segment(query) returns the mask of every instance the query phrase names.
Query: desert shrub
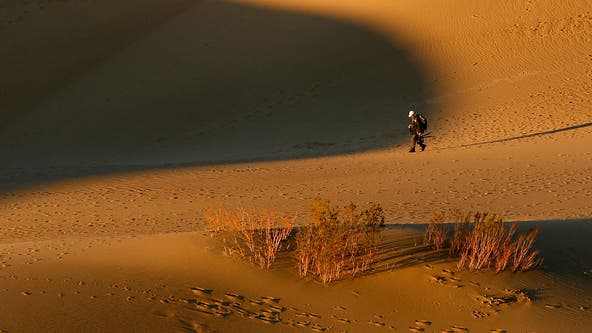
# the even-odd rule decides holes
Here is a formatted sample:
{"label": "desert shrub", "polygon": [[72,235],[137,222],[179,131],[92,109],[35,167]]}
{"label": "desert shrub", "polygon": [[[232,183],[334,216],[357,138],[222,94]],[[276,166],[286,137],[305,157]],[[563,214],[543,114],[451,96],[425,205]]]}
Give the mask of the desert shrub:
{"label": "desert shrub", "polygon": [[432,246],[437,250],[443,249],[446,244],[447,238],[447,230],[445,225],[446,217],[446,213],[442,212],[433,215],[428,224],[425,231],[424,240],[424,244]]}
{"label": "desert shrub", "polygon": [[482,213],[463,213],[459,211],[452,211],[434,214],[427,227],[424,238],[424,244],[433,246],[437,251],[447,245],[447,229],[444,225],[445,221],[455,221],[451,238],[448,243],[450,255],[459,257],[457,265],[459,270],[466,268],[472,271],[491,268],[498,272],[510,269],[514,271],[526,271],[539,265],[542,261],[540,254],[534,247],[534,242],[539,231],[538,227],[525,233],[518,234],[518,225],[514,223],[508,226],[501,217],[494,214]]}
{"label": "desert shrub", "polygon": [[526,233],[520,234],[517,240],[512,243],[511,262],[513,271],[525,271],[537,267],[542,263],[542,259],[538,250],[533,250],[533,245],[536,237],[540,231],[539,227],[530,230]]}
{"label": "desert shrub", "polygon": [[354,276],[358,273],[370,269],[376,255],[379,238],[379,229],[384,223],[384,213],[379,204],[372,204],[366,209],[359,210],[354,204],[347,205],[341,210],[337,207],[331,206],[329,201],[316,198],[310,205],[309,214],[310,223],[297,232],[295,254],[298,271],[301,276],[312,275],[318,277],[324,284],[341,278],[348,273]]}
{"label": "desert shrub", "polygon": [[[472,226],[472,230],[465,234],[464,240],[460,241],[458,254],[459,256],[458,269],[466,268],[472,271],[488,268],[492,268],[497,272],[501,272],[509,268],[513,271],[525,271],[533,268],[540,264],[542,260],[539,257],[539,252],[533,249],[534,241],[539,231],[538,228],[518,235],[518,226],[515,222],[509,226],[503,222],[503,219],[494,214],[483,214],[477,213],[473,215]],[[463,223],[467,224],[468,219],[466,217]]]}
{"label": "desert shrub", "polygon": [[288,238],[292,232],[294,227],[295,218],[281,215],[276,213],[268,212],[257,213],[241,209],[234,211],[221,208],[222,209],[212,210],[207,212],[204,217],[208,225],[208,230],[212,236],[217,236],[222,242],[226,255],[245,257],[262,268],[269,269],[276,258],[277,253],[281,250],[283,244]]}
{"label": "desert shrub", "polygon": [[454,256],[458,256],[461,252],[467,241],[467,239],[470,234],[470,222],[472,217],[471,213],[464,214],[459,211],[452,211],[452,220],[457,221],[454,225],[453,231],[453,235],[450,241],[450,246],[449,251],[450,255]]}
{"label": "desert shrub", "polygon": [[474,271],[489,267],[497,261],[503,254],[505,250],[510,246],[512,237],[516,230],[513,226],[510,230],[504,226],[503,219],[494,214],[482,214],[476,213],[474,217],[472,230],[466,238],[465,242],[462,246],[460,253],[460,258],[458,268],[461,269],[466,266],[470,270]]}

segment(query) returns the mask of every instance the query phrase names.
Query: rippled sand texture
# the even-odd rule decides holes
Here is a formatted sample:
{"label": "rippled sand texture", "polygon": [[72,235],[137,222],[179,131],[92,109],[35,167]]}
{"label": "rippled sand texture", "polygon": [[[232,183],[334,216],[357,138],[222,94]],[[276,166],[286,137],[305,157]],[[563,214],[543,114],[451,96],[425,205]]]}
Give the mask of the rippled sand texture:
{"label": "rippled sand texture", "polygon": [[[164,0],[24,1],[0,0],[0,299],[0,329],[9,332],[153,331],[224,332],[407,332],[587,332],[592,327],[591,252],[587,242],[592,234],[592,4],[583,0],[495,1],[359,0],[254,0],[216,1]],[[289,258],[283,258],[267,273],[223,254],[219,243],[205,236],[203,212],[218,206],[268,209],[299,215],[298,223],[306,223],[306,205],[318,195],[338,204],[378,202],[384,207],[387,225],[380,261],[369,275],[327,286],[299,278]],[[495,212],[526,227],[541,225],[538,246],[546,260],[540,270],[521,274],[456,272],[454,262],[422,246],[422,226],[434,212],[449,208]],[[412,107],[430,119],[426,151],[408,154],[407,112]]]}

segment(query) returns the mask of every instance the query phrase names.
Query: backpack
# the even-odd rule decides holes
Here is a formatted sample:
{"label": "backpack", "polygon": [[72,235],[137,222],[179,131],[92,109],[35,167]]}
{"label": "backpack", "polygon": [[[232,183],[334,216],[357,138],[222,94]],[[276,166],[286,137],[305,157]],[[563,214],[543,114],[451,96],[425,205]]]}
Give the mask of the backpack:
{"label": "backpack", "polygon": [[421,132],[423,132],[427,130],[427,118],[421,114],[418,114],[417,119],[419,130]]}

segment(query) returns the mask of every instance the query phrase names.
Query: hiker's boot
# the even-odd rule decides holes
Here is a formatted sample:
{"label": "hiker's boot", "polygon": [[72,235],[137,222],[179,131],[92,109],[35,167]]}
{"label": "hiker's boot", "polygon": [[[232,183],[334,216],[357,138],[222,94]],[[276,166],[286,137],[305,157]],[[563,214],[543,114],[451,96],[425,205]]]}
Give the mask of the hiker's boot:
{"label": "hiker's boot", "polygon": [[421,150],[422,151],[424,151],[427,145],[425,144],[420,144]]}
{"label": "hiker's boot", "polygon": [[415,148],[412,148],[408,151],[411,153],[415,152]]}

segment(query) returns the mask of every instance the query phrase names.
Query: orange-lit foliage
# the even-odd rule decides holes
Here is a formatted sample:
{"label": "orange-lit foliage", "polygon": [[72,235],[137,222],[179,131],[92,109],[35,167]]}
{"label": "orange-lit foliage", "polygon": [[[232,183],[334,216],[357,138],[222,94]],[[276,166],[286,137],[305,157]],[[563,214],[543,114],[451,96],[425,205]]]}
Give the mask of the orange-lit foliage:
{"label": "orange-lit foliage", "polygon": [[262,268],[269,269],[276,258],[276,254],[280,251],[284,242],[290,235],[293,229],[295,218],[280,215],[275,213],[265,212],[259,214],[241,209],[236,211],[232,211],[225,209],[219,209],[214,211],[210,211],[205,214],[205,219],[208,223],[209,229],[212,235],[217,235],[222,241],[226,253],[232,256],[236,256],[247,257],[251,261],[257,264]]}
{"label": "orange-lit foliage", "polygon": [[379,204],[372,204],[366,209],[360,210],[352,203],[341,210],[332,206],[329,201],[316,198],[311,204],[309,212],[310,224],[298,231],[296,237],[296,247],[295,254],[298,270],[301,276],[312,275],[318,277],[324,284],[341,278],[348,273],[354,276],[358,273],[370,269],[377,251],[380,227],[384,224],[384,213]]}

